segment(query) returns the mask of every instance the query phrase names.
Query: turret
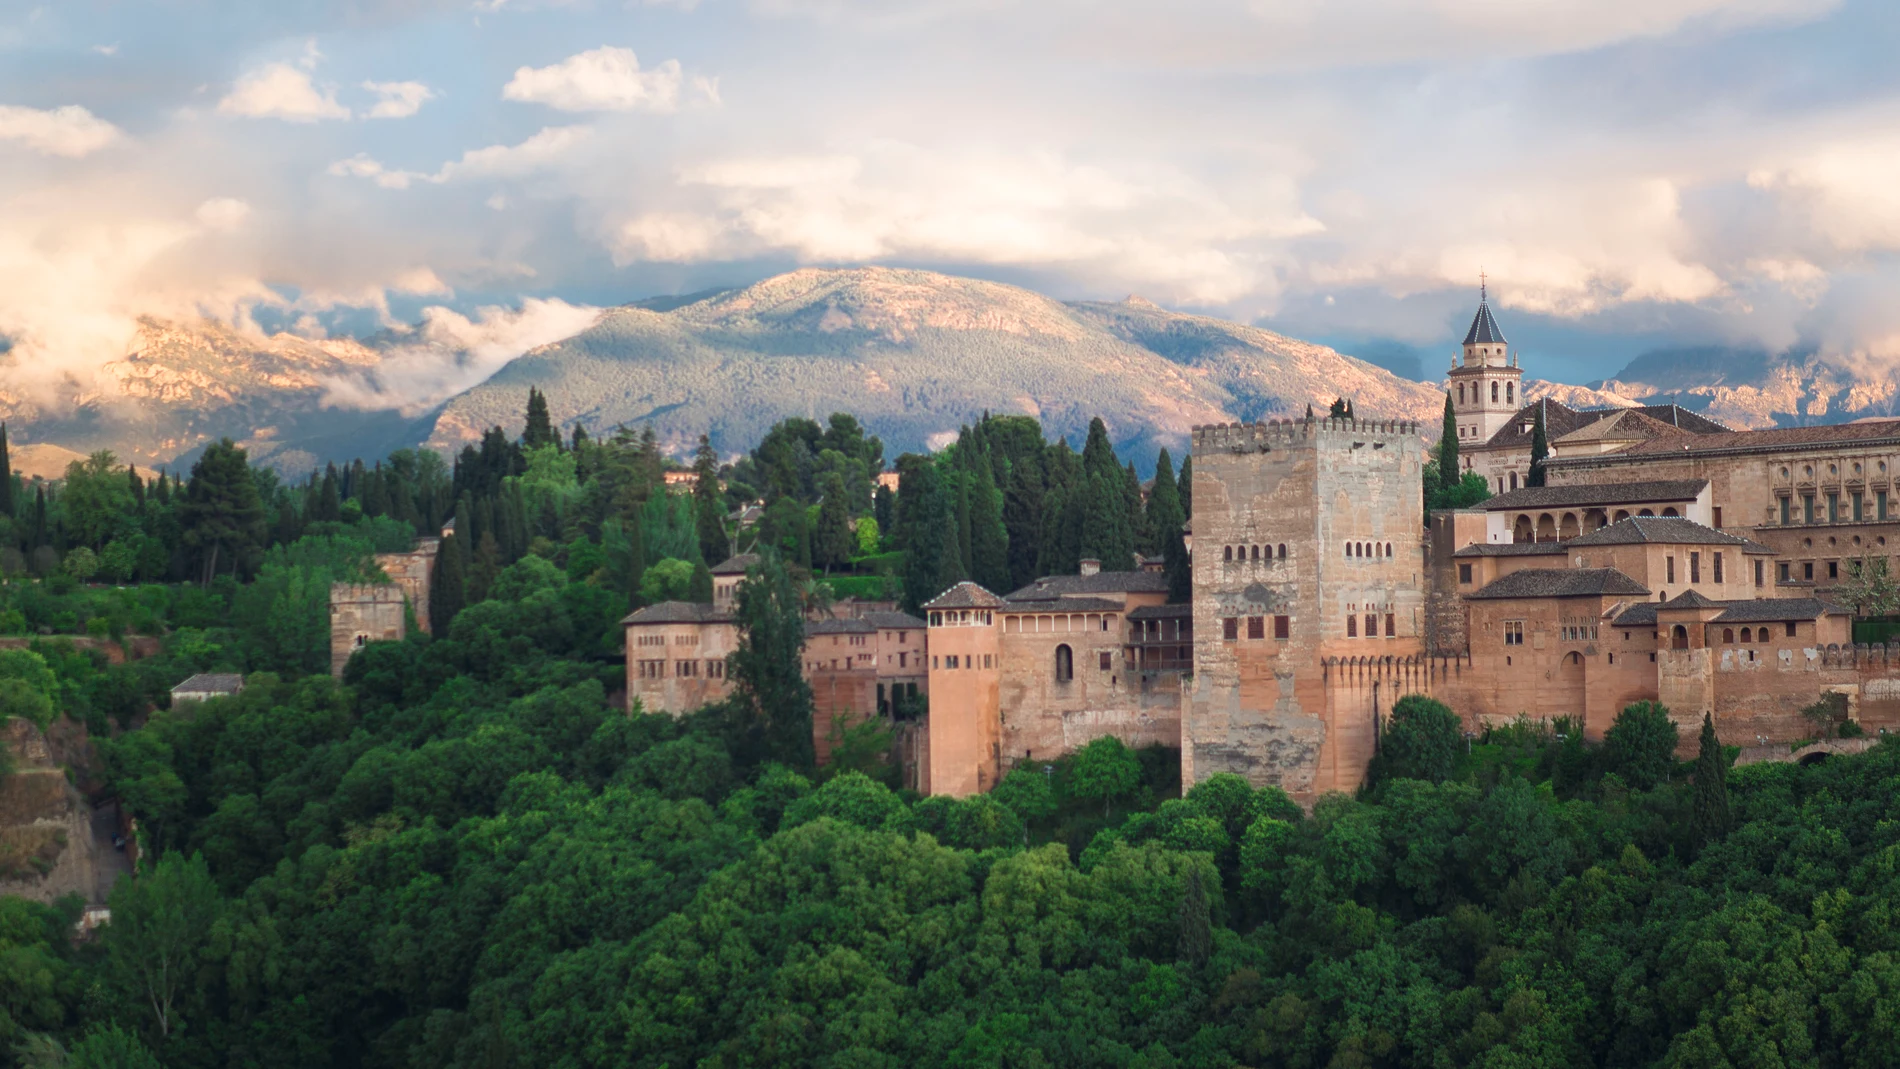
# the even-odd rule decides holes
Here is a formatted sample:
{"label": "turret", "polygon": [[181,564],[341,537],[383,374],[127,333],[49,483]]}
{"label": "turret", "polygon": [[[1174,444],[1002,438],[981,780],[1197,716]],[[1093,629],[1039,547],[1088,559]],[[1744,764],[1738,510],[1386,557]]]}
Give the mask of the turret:
{"label": "turret", "polygon": [[1481,445],[1509,423],[1510,419],[1523,403],[1521,392],[1522,373],[1503,333],[1489,308],[1487,288],[1481,279],[1481,301],[1462,344],[1462,363],[1455,363],[1449,372],[1448,393],[1452,399],[1461,447]]}

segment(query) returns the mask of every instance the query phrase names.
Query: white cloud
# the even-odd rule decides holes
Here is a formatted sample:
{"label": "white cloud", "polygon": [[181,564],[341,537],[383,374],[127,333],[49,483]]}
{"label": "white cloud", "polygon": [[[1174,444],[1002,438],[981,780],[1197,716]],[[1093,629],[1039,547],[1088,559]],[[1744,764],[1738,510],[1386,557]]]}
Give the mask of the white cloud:
{"label": "white cloud", "polygon": [[106,57],[116,56],[120,47],[118,43],[114,43],[109,45],[94,45],[91,50],[95,53]]}
{"label": "white cloud", "polygon": [[0,141],[16,141],[42,154],[72,158],[82,157],[110,145],[122,135],[116,126],[95,116],[85,108],[72,105],[43,110],[26,107],[0,105]]}
{"label": "white cloud", "polygon": [[240,227],[251,214],[251,206],[243,200],[227,197],[219,197],[206,200],[197,207],[195,214],[196,219],[208,228],[215,231],[232,231]]}
{"label": "white cloud", "polygon": [[582,125],[545,128],[516,145],[497,145],[466,151],[458,160],[446,162],[434,173],[390,169],[364,153],[330,164],[326,172],[332,176],[366,178],[387,189],[406,189],[416,183],[440,184],[463,177],[521,177],[558,162],[560,158],[593,135],[592,128]]}
{"label": "white cloud", "polygon": [[410,117],[417,113],[425,101],[435,98],[437,94],[429,87],[417,81],[387,82],[363,82],[361,87],[378,95],[379,99],[366,114],[369,119],[393,119]]}
{"label": "white cloud", "polygon": [[559,63],[544,68],[519,67],[502,91],[504,99],[543,104],[564,111],[632,111],[671,112],[678,108],[683,71],[676,60],[667,60],[652,70],[642,71],[634,51],[626,48],[607,46],[568,57]]}
{"label": "white cloud", "polygon": [[529,299],[517,310],[495,307],[480,307],[472,319],[442,306],[426,308],[417,339],[391,349],[376,368],[359,375],[331,380],[325,403],[332,406],[363,409],[397,409],[415,415],[481,382],[523,352],[573,336],[596,323],[601,310],[554,299]]}
{"label": "white cloud", "polygon": [[313,83],[309,73],[289,64],[273,63],[241,76],[228,94],[220,100],[216,110],[223,114],[254,118],[275,118],[298,123],[350,118],[351,110],[337,102],[333,89],[319,90]]}

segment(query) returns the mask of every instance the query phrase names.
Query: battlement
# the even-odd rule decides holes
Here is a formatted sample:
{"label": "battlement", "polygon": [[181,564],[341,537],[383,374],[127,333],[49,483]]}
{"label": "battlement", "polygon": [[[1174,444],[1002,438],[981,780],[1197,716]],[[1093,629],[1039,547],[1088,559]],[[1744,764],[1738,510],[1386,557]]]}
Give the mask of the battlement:
{"label": "battlement", "polygon": [[1276,446],[1288,446],[1305,442],[1317,444],[1330,437],[1419,437],[1419,424],[1413,421],[1328,418],[1271,420],[1265,422],[1200,425],[1191,429],[1192,450],[1196,454],[1227,452],[1241,454],[1265,451]]}
{"label": "battlement", "polygon": [[384,584],[336,583],[331,585],[330,598],[332,606],[347,604],[402,604],[404,600],[403,588],[393,583]]}

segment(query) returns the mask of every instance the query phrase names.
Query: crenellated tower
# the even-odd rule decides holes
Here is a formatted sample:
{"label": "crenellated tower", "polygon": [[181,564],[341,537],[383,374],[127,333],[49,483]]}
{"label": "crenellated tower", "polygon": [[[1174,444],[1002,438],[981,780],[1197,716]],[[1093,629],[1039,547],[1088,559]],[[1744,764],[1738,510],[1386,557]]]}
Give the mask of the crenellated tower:
{"label": "crenellated tower", "polygon": [[[1481,302],[1462,345],[1462,361],[1449,370],[1448,392],[1452,400],[1461,447],[1482,444],[1506,426],[1524,402],[1521,393],[1522,371],[1489,308],[1487,288],[1481,277]],[[1472,464],[1467,456],[1466,468]]]}

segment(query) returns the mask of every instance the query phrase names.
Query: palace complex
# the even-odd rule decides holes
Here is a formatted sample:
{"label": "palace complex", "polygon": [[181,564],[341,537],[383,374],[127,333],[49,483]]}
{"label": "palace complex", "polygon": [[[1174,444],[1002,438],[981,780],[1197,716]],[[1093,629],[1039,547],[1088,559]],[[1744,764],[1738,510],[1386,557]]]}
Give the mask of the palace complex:
{"label": "palace complex", "polygon": [[[1005,594],[964,582],[924,604],[924,620],[881,609],[809,625],[805,670],[817,694],[820,749],[841,727],[890,710],[897,697],[928,696],[928,716],[906,751],[913,787],[957,796],[988,790],[1015,761],[1051,758],[1102,735],[1180,746],[1184,783],[1231,771],[1305,799],[1360,785],[1393,700],[1417,692],[1440,698],[1476,728],[1529,715],[1599,738],[1626,704],[1655,699],[1669,708],[1689,746],[1706,712],[1726,744],[1784,743],[1813,734],[1801,710],[1833,692],[1869,731],[1900,725],[1900,648],[1858,646],[1833,589],[1867,567],[1887,567],[1900,524],[1893,471],[1900,462],[1900,420],[1739,432],[1672,405],[1588,412],[1522,397],[1521,369],[1484,299],[1448,379],[1463,469],[1484,475],[1495,496],[1471,509],[1422,514],[1425,443],[1417,423],[1311,418],[1193,430],[1192,601],[1169,605],[1165,577],[1152,571],[1103,571],[1097,561]],[[746,559],[717,568],[715,605],[654,605],[627,618],[628,692],[649,708],[681,712],[726,693],[722,659],[738,642],[728,604]],[[1532,487],[1533,429],[1541,419],[1551,451]]]}

